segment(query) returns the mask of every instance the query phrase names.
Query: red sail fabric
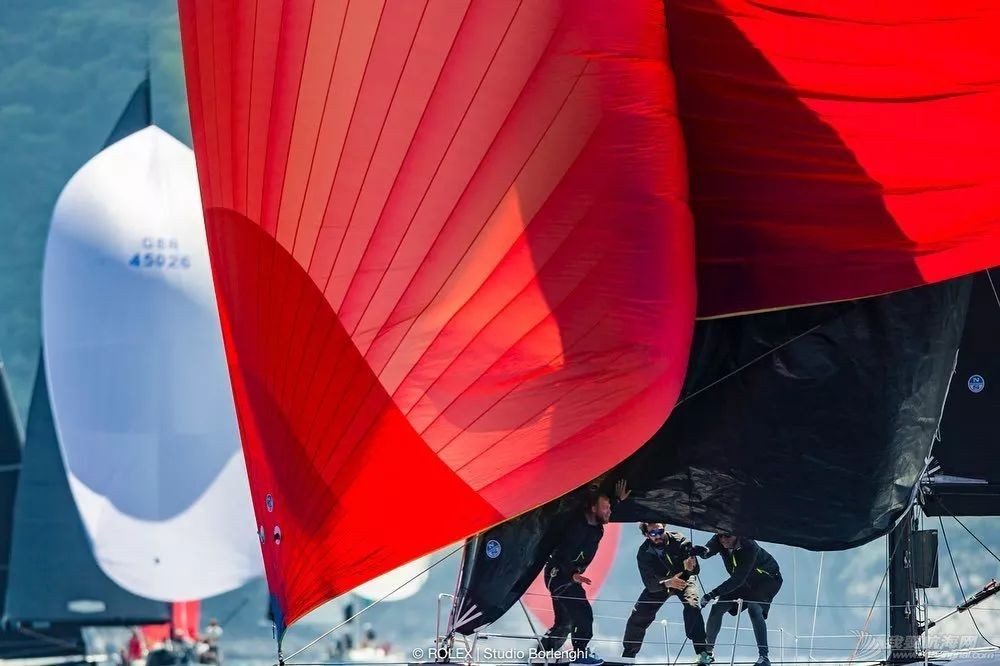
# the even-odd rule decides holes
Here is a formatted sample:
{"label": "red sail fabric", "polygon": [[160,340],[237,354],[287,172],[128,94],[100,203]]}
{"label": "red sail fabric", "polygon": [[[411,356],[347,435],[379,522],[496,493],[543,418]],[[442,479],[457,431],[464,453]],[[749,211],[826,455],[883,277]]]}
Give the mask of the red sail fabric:
{"label": "red sail fabric", "polygon": [[323,601],[417,557],[546,502],[597,476],[640,446],[662,423],[676,399],[686,364],[694,315],[693,232],[661,3],[655,0],[622,1],[610,13],[604,0],[321,0],[279,3],[247,0],[180,0],[181,27],[193,131],[223,333],[278,631]]}
{"label": "red sail fabric", "polygon": [[199,599],[194,601],[174,602],[170,604],[171,614],[171,622],[167,624],[145,625],[141,627],[146,646],[152,646],[166,642],[170,638],[172,628],[182,640],[197,640],[199,636],[200,614],[201,610]]}
{"label": "red sail fabric", "polygon": [[[585,575],[591,580],[591,584],[584,587],[587,598],[593,602],[597,600],[599,593],[613,566],[621,537],[621,523],[611,523],[604,526],[604,533],[593,561],[587,568]],[[525,606],[541,624],[543,629],[553,626],[555,616],[550,593],[545,584],[543,571],[530,585],[523,600]]]}
{"label": "red sail fabric", "polygon": [[1000,264],[1000,159],[1000,4],[983,0],[665,0],[672,63],[688,156],[692,207],[696,223],[699,314],[711,316],[869,296],[941,280]]}

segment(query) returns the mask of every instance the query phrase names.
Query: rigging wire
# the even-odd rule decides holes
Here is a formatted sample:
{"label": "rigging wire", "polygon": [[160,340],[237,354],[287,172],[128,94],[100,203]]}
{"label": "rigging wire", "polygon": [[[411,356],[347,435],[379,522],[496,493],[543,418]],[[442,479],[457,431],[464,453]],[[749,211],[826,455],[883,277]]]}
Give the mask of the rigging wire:
{"label": "rigging wire", "polygon": [[819,603],[820,591],[824,564],[825,552],[821,552],[820,557],[817,580],[815,600],[813,607],[813,618],[810,639],[810,657],[811,659],[816,635],[815,633]]}
{"label": "rigging wire", "polygon": [[996,301],[999,309],[1000,307],[1000,293],[999,295],[993,280],[989,268],[985,272]]}
{"label": "rigging wire", "polygon": [[[1000,563],[1000,557],[995,553],[956,516],[949,511],[949,515],[960,525],[995,559]],[[947,506],[943,508],[947,510]]]}
{"label": "rigging wire", "polygon": [[823,322],[816,325],[780,344],[765,351],[723,376],[713,381],[690,394],[681,397],[674,406],[682,404],[733,376],[791,344],[821,328],[826,323]]}
{"label": "rigging wire", "polygon": [[[861,647],[864,637],[866,633],[882,590],[885,585],[890,569],[892,561],[901,542],[897,541],[896,545],[886,559],[886,564],[882,579],[874,597],[863,627],[858,636],[858,640],[851,657],[849,664],[853,664]],[[886,604],[887,612],[890,607],[888,595]],[[888,616],[885,623],[888,627]]]}
{"label": "rigging wire", "polygon": [[[957,583],[963,600],[967,599],[960,579],[944,525],[943,520],[939,515],[939,522],[941,531]],[[973,614],[972,608],[970,606],[967,610],[977,632],[984,641],[991,646],[1000,649],[1000,645],[995,644],[986,637],[981,630]]]}
{"label": "rigging wire", "polygon": [[300,654],[345,625],[351,622],[368,610],[377,605],[390,596],[440,564],[464,548],[464,545],[457,547],[436,561],[404,582],[374,601],[351,616],[345,619],[302,647],[282,659],[282,663],[289,664],[289,660]]}

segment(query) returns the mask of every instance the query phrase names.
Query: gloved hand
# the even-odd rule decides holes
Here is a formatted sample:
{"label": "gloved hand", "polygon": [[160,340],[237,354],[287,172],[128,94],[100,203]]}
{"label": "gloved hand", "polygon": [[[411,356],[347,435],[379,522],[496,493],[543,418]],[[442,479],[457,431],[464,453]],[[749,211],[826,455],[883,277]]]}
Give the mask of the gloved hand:
{"label": "gloved hand", "polygon": [[709,593],[702,596],[700,602],[700,608],[704,609],[706,607],[714,600],[714,596],[710,593]]}
{"label": "gloved hand", "polygon": [[698,557],[703,558],[708,557],[708,548],[703,545],[696,545],[691,547],[691,554]]}

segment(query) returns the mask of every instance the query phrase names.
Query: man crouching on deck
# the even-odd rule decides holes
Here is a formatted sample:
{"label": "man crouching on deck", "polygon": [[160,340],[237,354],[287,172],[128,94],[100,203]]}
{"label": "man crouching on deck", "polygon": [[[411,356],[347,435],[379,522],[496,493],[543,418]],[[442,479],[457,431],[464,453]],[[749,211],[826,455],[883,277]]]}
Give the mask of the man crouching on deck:
{"label": "man crouching on deck", "polygon": [[[573,516],[561,541],[552,551],[544,568],[545,585],[552,596],[554,623],[540,642],[545,651],[557,651],[566,641],[567,636],[572,635],[572,646],[577,655],[573,663],[594,666],[604,663],[587,649],[593,634],[593,612],[582,585],[591,585],[591,580],[583,575],[594,557],[611,515],[611,501],[608,495],[595,492],[588,494],[583,511]],[[629,494],[623,481],[619,481],[615,488],[618,501],[626,499]]]}
{"label": "man crouching on deck", "polygon": [[[754,664],[758,666],[769,666],[766,620],[770,606],[782,585],[782,577],[776,560],[754,540],[725,533],[720,533],[710,539],[706,546],[694,548],[695,554],[699,557],[706,558],[718,554],[722,557],[724,565],[730,576],[713,590],[702,596],[701,606],[705,607],[714,600],[720,601],[711,609],[707,625],[707,643],[711,650],[719,633],[723,616],[727,612],[736,615],[740,609],[746,609],[750,618],[760,657]],[[742,605],[735,600],[742,600]]]}

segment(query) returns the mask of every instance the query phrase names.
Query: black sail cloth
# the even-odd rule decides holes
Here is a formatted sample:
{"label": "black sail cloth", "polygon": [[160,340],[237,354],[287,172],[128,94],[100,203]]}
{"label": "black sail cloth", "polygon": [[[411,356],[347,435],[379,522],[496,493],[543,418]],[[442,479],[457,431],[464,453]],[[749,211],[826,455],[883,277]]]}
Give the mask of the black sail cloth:
{"label": "black sail cloth", "polygon": [[951,383],[940,426],[940,436],[932,450],[934,472],[923,487],[922,503],[925,514],[933,516],[1000,516],[1000,458],[998,454],[996,416],[1000,411],[1000,354],[997,349],[1000,331],[1000,270],[993,269],[975,274],[966,323],[962,337],[956,370]]}
{"label": "black sail cloth", "polygon": [[[924,467],[941,413],[965,321],[971,277],[872,298],[698,322],[683,397],[664,426],[641,449],[603,477],[609,491],[617,479],[626,479],[633,493],[614,509],[613,522],[652,521],[736,534],[816,550],[838,550],[860,545],[885,534],[909,505]],[[478,549],[464,604],[483,613],[459,629],[468,632],[499,617],[518,600],[541,569],[569,513],[578,507],[579,491],[485,532],[479,543],[497,542],[501,547],[496,558],[487,558],[485,546]]]}

